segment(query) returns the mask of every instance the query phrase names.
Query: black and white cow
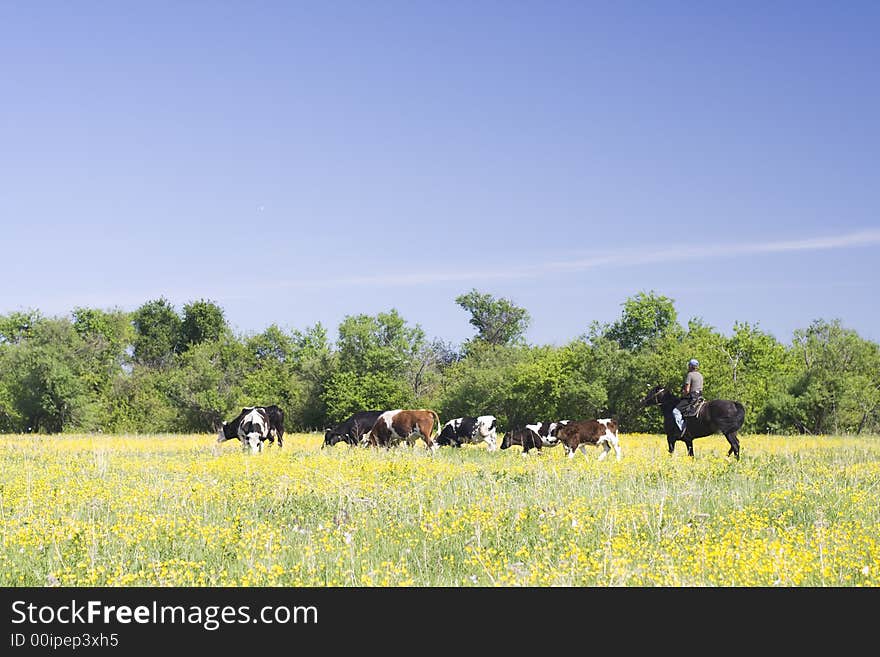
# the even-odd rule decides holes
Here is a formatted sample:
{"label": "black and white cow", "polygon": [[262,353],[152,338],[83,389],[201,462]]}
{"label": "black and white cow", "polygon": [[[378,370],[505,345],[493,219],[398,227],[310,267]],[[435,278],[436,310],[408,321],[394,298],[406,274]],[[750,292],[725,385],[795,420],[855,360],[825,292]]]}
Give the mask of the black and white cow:
{"label": "black and white cow", "polygon": [[277,437],[279,446],[283,447],[283,421],[284,415],[282,410],[276,405],[262,407],[245,407],[235,419],[229,422],[223,422],[219,428],[217,442],[221,443],[237,437],[242,443],[243,451],[260,452],[264,441],[274,442]]}
{"label": "black and white cow", "polygon": [[505,450],[514,445],[521,446],[523,455],[527,454],[532,449],[536,449],[540,452],[542,445],[540,438],[531,430],[524,427],[513,427],[505,432],[499,449]]}
{"label": "black and white cow", "polygon": [[460,417],[449,421],[445,424],[436,440],[438,445],[449,445],[460,448],[463,443],[475,444],[483,441],[487,443],[489,451],[495,451],[497,447],[497,421],[494,415],[484,415],[475,417],[471,416]]}
{"label": "black and white cow", "polygon": [[568,424],[571,420],[561,420],[554,422],[538,422],[513,429],[505,433],[500,449],[506,449],[513,445],[520,445],[523,449],[522,454],[526,455],[531,449],[536,449],[539,453],[543,447],[551,447],[559,444],[557,434],[560,428]]}
{"label": "black and white cow", "polygon": [[332,428],[326,430],[322,447],[335,445],[339,442],[344,442],[350,445],[360,445],[365,446],[369,445],[366,436],[372,428],[378,418],[385,411],[377,410],[358,411]]}
{"label": "black and white cow", "polygon": [[558,432],[561,427],[568,424],[571,420],[561,420],[554,422],[537,422],[533,424],[526,424],[525,427],[535,433],[540,439],[543,446],[554,446],[558,444]]}

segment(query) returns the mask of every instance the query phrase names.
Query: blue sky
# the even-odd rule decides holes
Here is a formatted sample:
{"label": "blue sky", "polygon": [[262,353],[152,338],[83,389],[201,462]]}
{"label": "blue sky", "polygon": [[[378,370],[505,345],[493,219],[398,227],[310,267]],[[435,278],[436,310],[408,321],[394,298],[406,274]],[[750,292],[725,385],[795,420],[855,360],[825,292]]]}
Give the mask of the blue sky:
{"label": "blue sky", "polygon": [[162,296],[178,306],[202,297],[219,303],[237,332],[256,332],[272,324],[299,330],[321,321],[333,337],[343,316],[396,310],[431,336],[458,343],[474,333],[454,298],[472,288],[514,301],[532,314],[529,342],[562,344],[584,332],[591,321],[615,321],[626,298],[645,290],[673,298],[682,323],[696,316],[728,335],[736,320],[756,324],[784,342],[815,319],[838,319],[864,337],[880,341],[880,156],[880,2],[756,2],[376,1],[352,2],[8,2],[0,4],[0,245],[0,313],[31,308],[61,316],[78,306],[131,309]]}

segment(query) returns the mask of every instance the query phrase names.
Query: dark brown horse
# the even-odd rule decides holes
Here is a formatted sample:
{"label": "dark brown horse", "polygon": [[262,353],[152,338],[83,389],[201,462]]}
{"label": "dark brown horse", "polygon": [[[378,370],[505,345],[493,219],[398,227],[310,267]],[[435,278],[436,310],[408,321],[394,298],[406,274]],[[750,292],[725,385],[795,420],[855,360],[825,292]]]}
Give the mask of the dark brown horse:
{"label": "dark brown horse", "polygon": [[659,405],[664,415],[664,428],[667,438],[669,454],[673,454],[675,442],[680,440],[685,443],[689,456],[694,457],[692,442],[696,438],[711,435],[719,432],[726,436],[730,446],[727,456],[733,455],[739,460],[740,446],[737,434],[744,422],[745,410],[742,404],[737,401],[719,399],[703,402],[696,416],[685,418],[685,431],[684,436],[679,429],[672,411],[682,399],[671,392],[664,386],[655,386],[641,402],[642,406],[651,405]]}

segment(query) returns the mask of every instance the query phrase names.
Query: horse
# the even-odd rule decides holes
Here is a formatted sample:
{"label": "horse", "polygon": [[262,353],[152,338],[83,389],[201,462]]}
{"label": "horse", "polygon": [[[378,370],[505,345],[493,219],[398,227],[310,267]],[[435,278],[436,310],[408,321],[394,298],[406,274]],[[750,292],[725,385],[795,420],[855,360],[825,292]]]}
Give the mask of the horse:
{"label": "horse", "polygon": [[739,401],[719,399],[702,402],[698,408],[696,416],[686,418],[684,436],[679,429],[672,411],[682,399],[671,392],[666,387],[657,385],[653,388],[641,402],[641,406],[659,405],[664,415],[664,428],[667,438],[669,454],[673,454],[675,442],[679,440],[683,441],[687,448],[688,456],[694,457],[692,441],[696,438],[707,436],[720,432],[725,436],[730,445],[727,456],[734,455],[738,461],[740,457],[740,446],[737,433],[742,427],[745,416],[744,406]]}

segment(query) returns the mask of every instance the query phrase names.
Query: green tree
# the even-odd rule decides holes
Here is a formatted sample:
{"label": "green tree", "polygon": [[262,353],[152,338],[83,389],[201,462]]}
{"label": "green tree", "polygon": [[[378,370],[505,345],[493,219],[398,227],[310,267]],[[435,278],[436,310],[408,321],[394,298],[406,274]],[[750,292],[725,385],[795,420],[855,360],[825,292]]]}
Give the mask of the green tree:
{"label": "green tree", "polygon": [[106,403],[106,411],[103,423],[104,431],[118,433],[180,433],[193,430],[189,422],[181,424],[181,403],[174,399],[173,384],[169,377],[169,371],[140,367],[135,367],[131,372],[114,379]]}
{"label": "green tree", "polygon": [[270,363],[283,363],[290,360],[295,348],[293,338],[275,324],[271,324],[263,331],[245,339],[246,347],[253,357],[258,367]]}
{"label": "green tree", "polygon": [[410,360],[409,365],[405,374],[405,378],[410,387],[415,403],[421,407],[434,406],[436,401],[436,397],[441,387],[444,370],[457,358],[456,351],[447,343],[438,339],[422,342],[418,350]]}
{"label": "green tree", "polygon": [[290,417],[295,426],[311,429],[326,427],[329,423],[327,407],[323,396],[326,389],[326,384],[337,370],[337,359],[330,346],[327,331],[320,322],[302,331],[296,330],[292,333],[293,344],[292,361],[294,370],[302,382],[304,392],[301,408],[291,410]]}
{"label": "green tree", "polygon": [[736,322],[733,329],[733,334],[720,345],[726,367],[718,374],[724,383],[725,396],[742,402],[746,409],[746,417],[743,430],[747,432],[764,431],[767,423],[762,422],[762,410],[773,396],[784,390],[786,381],[792,372],[791,359],[787,356],[785,346],[779,342],[771,335],[748,323]]}
{"label": "green tree", "polygon": [[42,319],[31,331],[29,338],[14,346],[5,359],[11,368],[6,374],[5,395],[16,409],[14,414],[22,423],[16,430],[54,433],[75,428],[93,428],[95,419],[94,398],[90,396],[84,373],[85,361],[82,357],[82,342],[68,319]]}
{"label": "green tree", "polygon": [[76,307],[72,313],[74,329],[82,342],[81,356],[84,360],[84,378],[88,388],[100,394],[102,403],[114,378],[120,376],[129,362],[128,350],[131,345],[134,334],[130,314],[118,309],[107,311],[92,308]]}
{"label": "green tree", "polygon": [[821,320],[816,320],[807,328],[794,331],[792,349],[799,361],[799,370],[789,391],[795,399],[788,407],[794,412],[794,424],[813,433],[835,433],[860,431],[872,420],[880,403],[880,346],[859,336],[855,331],[842,326],[840,320]]}
{"label": "green tree", "polygon": [[491,345],[486,343],[474,343],[471,350],[462,358],[455,361],[445,369],[443,382],[438,396],[437,409],[442,418],[494,414],[503,428],[523,417],[532,415],[529,409],[523,408],[510,392],[516,379],[516,369],[520,362],[528,362],[530,356],[528,347]]}
{"label": "green tree", "polygon": [[508,398],[505,410],[509,421],[515,426],[529,422],[565,419],[559,416],[559,408],[562,389],[568,381],[563,374],[563,360],[561,350],[553,347],[537,347],[535,348],[524,348],[523,359],[512,367],[509,376]]}
{"label": "green tree", "polygon": [[340,324],[338,330],[337,350],[340,370],[365,374],[382,372],[394,377],[404,377],[412,360],[419,352],[425,341],[424,332],[418,325],[410,328],[396,310],[392,310],[386,313],[379,313],[374,317],[362,314],[354,316],[346,316]]}
{"label": "green tree", "polygon": [[679,330],[673,299],[657,294],[652,291],[648,293],[640,292],[624,301],[622,316],[607,329],[606,337],[617,341],[623,349],[638,350],[653,340],[671,331]]}
{"label": "green tree", "polygon": [[245,345],[231,336],[222,339],[202,342],[194,345],[180,356],[175,367],[167,371],[163,381],[164,388],[179,414],[179,431],[214,431],[223,420],[227,420],[239,412],[242,406],[269,403],[250,398],[245,391],[247,378],[256,370]]}
{"label": "green tree", "polygon": [[330,349],[326,329],[319,323],[302,331],[296,330],[288,332],[273,324],[263,331],[243,339],[248,353],[243,359],[247,364],[240,378],[239,406],[276,403],[284,410],[286,429],[312,429],[327,426],[327,407],[324,397],[327,385],[335,372],[337,359]]}
{"label": "green tree", "polygon": [[356,411],[367,410],[386,410],[411,407],[414,401],[411,391],[404,380],[384,372],[369,372],[362,374],[346,370],[335,372],[327,382],[323,396],[329,422],[339,422]]}
{"label": "green tree", "polygon": [[[416,398],[412,388],[411,377],[417,360],[425,345],[425,334],[418,325],[410,327],[396,310],[392,309],[388,312],[370,316],[363,314],[345,317],[339,326],[332,374],[324,379],[320,396],[326,411],[324,418],[327,422],[336,422],[358,410],[412,407]],[[328,362],[322,347],[319,361]]]}
{"label": "green tree", "polygon": [[28,425],[16,402],[16,391],[20,373],[16,369],[19,356],[18,346],[24,343],[32,336],[34,328],[44,319],[38,310],[32,309],[25,312],[13,312],[6,315],[0,315],[0,432],[20,431]]}
{"label": "green tree", "polygon": [[523,343],[525,333],[531,321],[529,313],[523,308],[516,306],[511,300],[504,298],[496,298],[490,294],[483,294],[472,288],[471,292],[456,297],[455,302],[471,315],[469,323],[477,329],[477,333],[472,340],[492,345],[511,345]]}
{"label": "green tree", "polygon": [[136,332],[134,340],[134,358],[138,364],[151,367],[166,367],[170,365],[181,343],[182,327],[181,319],[170,303],[164,297],[144,304],[132,314],[132,323]]}
{"label": "green tree", "polygon": [[205,341],[216,341],[228,330],[223,309],[212,301],[202,299],[186,304],[183,309],[183,317],[180,328],[180,335],[181,343],[179,347],[181,351]]}
{"label": "green tree", "polygon": [[17,344],[28,338],[32,330],[43,318],[41,314],[38,310],[32,309],[24,312],[13,312],[0,317],[0,345],[5,344]]}

